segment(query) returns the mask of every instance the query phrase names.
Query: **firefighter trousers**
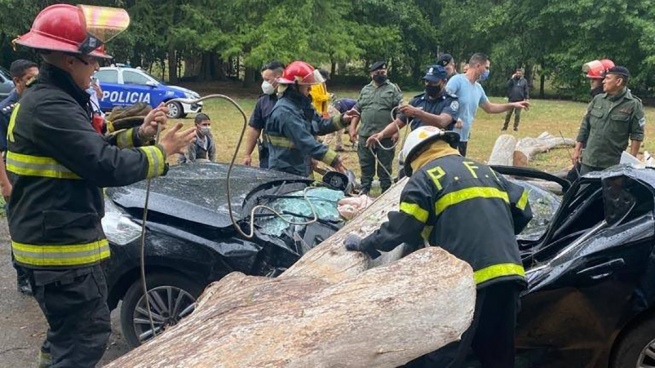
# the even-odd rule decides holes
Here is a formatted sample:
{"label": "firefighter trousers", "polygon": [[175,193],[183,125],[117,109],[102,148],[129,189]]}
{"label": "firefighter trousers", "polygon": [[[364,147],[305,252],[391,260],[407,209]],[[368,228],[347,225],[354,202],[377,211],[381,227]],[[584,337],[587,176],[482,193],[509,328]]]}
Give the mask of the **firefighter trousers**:
{"label": "firefighter trousers", "polygon": [[519,308],[519,295],[522,287],[517,281],[501,281],[478,290],[475,309],[472,323],[459,342],[451,343],[436,351],[419,358],[407,364],[405,368],[460,368],[464,365],[471,349],[480,362],[482,368],[514,368],[515,352],[515,336],[516,318]]}
{"label": "firefighter trousers", "polygon": [[61,270],[42,270],[23,268],[28,277],[36,299],[47,320],[49,325],[44,346],[48,346],[52,357],[52,367],[95,367],[105,351],[107,343],[111,333],[110,312],[107,303],[107,286],[104,272],[99,264],[89,267]]}

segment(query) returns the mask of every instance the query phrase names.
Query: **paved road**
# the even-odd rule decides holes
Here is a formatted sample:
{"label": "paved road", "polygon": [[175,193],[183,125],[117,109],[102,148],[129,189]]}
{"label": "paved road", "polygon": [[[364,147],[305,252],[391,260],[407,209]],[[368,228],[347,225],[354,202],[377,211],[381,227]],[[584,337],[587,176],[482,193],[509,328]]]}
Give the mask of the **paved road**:
{"label": "paved road", "polygon": [[[9,238],[6,220],[3,216],[0,220],[0,368],[11,367],[31,367],[35,366],[39,347],[43,341],[47,324],[34,298],[20,294],[16,289],[16,274],[11,264]],[[127,352],[127,346],[120,332],[117,309],[112,312],[112,326],[113,332],[107,349],[99,366],[107,363]]]}

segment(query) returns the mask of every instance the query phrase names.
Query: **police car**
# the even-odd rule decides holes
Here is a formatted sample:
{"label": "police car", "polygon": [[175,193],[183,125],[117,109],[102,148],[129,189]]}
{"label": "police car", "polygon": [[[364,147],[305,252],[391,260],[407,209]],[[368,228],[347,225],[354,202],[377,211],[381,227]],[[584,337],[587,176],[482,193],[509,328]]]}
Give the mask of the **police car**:
{"label": "police car", "polygon": [[14,84],[10,75],[9,71],[1,67],[0,66],[0,100],[6,98],[14,87]]}
{"label": "police car", "polygon": [[169,118],[182,118],[191,113],[198,113],[202,111],[202,103],[192,104],[187,104],[174,101],[167,102],[175,98],[197,99],[199,95],[195,92],[181,87],[166,85],[140,68],[134,68],[119,64],[108,67],[101,67],[94,75],[100,83],[103,94],[99,107],[104,111],[110,111],[117,106],[121,107],[131,105],[140,102],[146,103],[154,108],[163,102],[167,105]]}

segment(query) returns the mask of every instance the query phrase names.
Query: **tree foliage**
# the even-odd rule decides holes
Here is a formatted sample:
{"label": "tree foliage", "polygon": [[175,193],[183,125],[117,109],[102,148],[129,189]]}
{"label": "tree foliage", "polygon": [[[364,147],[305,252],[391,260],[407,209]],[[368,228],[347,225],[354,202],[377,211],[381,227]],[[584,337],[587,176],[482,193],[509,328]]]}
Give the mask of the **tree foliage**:
{"label": "tree foliage", "polygon": [[[528,76],[538,75],[551,80],[554,86],[584,93],[587,87],[580,66],[590,60],[608,58],[629,68],[633,75],[632,88],[645,96],[654,94],[655,74],[655,8],[650,0],[414,0],[280,0],[273,2],[249,0],[87,0],[86,4],[123,7],[129,12],[132,21],[129,29],[107,45],[117,60],[145,66],[158,65],[165,67],[168,78],[175,80],[184,65],[183,76],[206,80],[231,76],[243,79],[245,70],[255,70],[268,61],[275,59],[285,62],[302,59],[317,65],[339,66],[337,72],[366,75],[366,66],[375,60],[386,59],[391,67],[392,78],[407,83],[417,83],[427,65],[433,63],[439,52],[449,52],[462,63],[474,52],[484,52],[492,56],[492,76],[488,84],[489,89],[500,88],[516,66],[526,67]],[[17,57],[37,57],[25,50],[12,51],[11,40],[29,29],[31,21],[39,10],[56,2],[44,0],[0,0],[0,64],[6,66]]]}

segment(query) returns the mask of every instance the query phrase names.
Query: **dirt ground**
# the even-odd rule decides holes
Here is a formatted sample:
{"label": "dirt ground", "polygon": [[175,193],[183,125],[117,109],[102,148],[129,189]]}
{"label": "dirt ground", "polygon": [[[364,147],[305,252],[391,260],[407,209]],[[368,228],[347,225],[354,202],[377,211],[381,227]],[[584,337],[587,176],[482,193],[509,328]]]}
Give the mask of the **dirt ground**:
{"label": "dirt ground", "polygon": [[[44,338],[47,324],[35,300],[18,292],[16,288],[16,274],[11,264],[9,236],[6,218],[1,216],[0,221],[0,367],[34,367],[37,360],[38,350]],[[120,332],[118,316],[118,308],[112,312],[112,328],[113,332],[109,342],[108,347],[99,366],[106,364],[127,352],[127,346]]]}

